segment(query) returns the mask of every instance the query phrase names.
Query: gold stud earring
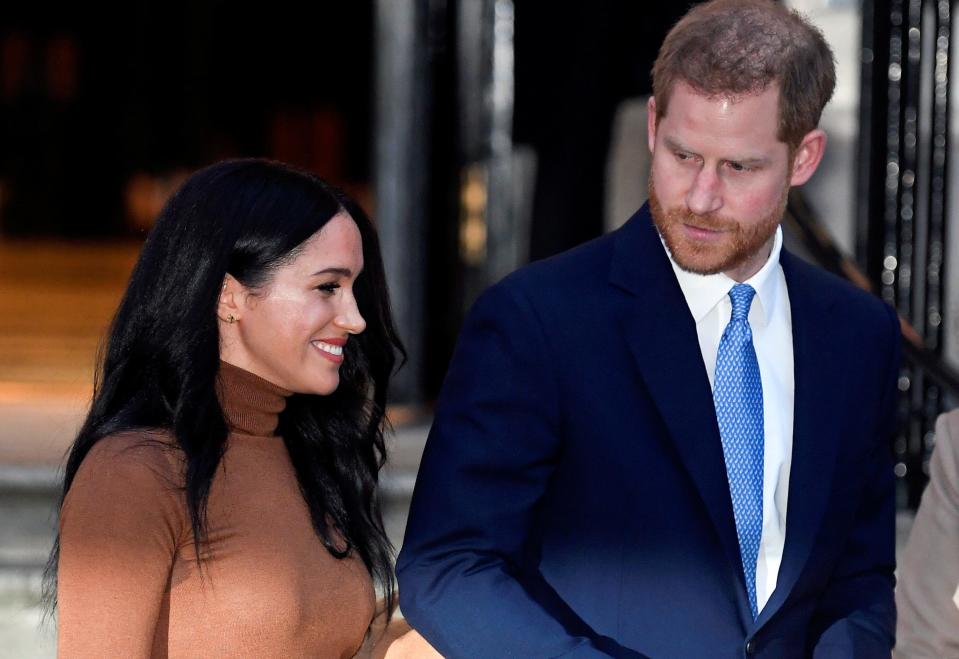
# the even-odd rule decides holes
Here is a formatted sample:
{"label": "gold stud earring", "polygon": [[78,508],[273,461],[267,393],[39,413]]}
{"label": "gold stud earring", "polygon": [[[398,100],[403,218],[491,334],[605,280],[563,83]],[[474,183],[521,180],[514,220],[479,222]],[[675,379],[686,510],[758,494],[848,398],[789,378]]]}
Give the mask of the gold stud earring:
{"label": "gold stud earring", "polygon": [[228,316],[227,321],[229,324],[233,324],[234,323],[236,319],[234,315],[232,315],[232,314]]}

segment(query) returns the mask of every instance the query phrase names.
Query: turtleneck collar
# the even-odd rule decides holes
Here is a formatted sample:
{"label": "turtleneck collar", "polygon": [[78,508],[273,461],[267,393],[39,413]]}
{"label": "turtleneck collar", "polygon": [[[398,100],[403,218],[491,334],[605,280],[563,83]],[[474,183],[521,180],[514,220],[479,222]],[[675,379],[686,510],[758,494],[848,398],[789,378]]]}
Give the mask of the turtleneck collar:
{"label": "turtleneck collar", "polygon": [[217,381],[217,393],[230,433],[267,437],[275,435],[279,415],[285,408],[286,400],[292,393],[252,373],[221,360]]}

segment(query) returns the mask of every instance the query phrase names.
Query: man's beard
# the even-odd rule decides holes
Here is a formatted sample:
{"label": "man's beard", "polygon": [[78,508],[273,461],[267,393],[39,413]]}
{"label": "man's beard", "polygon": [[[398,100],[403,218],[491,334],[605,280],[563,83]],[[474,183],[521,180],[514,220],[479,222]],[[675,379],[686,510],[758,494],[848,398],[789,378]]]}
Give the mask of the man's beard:
{"label": "man's beard", "polygon": [[[730,271],[741,265],[764,248],[773,236],[781,220],[785,209],[789,186],[784,186],[781,198],[768,215],[753,225],[744,227],[735,219],[715,213],[700,215],[691,212],[684,207],[665,209],[660,202],[650,174],[648,185],[648,198],[652,217],[675,263],[683,270],[704,275]],[[695,242],[682,234],[684,224],[703,229],[723,232],[722,240],[714,243]]]}

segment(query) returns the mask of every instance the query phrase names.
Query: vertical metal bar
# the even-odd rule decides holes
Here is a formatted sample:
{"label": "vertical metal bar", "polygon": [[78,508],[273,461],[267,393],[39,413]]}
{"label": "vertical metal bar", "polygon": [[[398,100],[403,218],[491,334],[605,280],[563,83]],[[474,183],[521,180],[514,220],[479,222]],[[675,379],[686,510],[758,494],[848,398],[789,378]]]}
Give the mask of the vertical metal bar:
{"label": "vertical metal bar", "polygon": [[903,0],[892,0],[889,6],[889,13],[885,18],[890,26],[888,49],[889,62],[885,81],[886,90],[885,179],[883,213],[881,291],[882,299],[897,307],[897,283],[900,261],[898,221],[898,201],[900,193],[900,161],[901,83],[903,67],[903,43],[901,31],[903,23]]}
{"label": "vertical metal bar", "polygon": [[461,135],[463,165],[461,173],[461,256],[466,266],[466,304],[481,290],[520,265],[524,248],[519,234],[526,229],[518,226],[514,190],[512,127],[514,99],[514,0],[462,0],[459,4],[458,25],[460,104],[462,110]]}
{"label": "vertical metal bar", "polygon": [[514,9],[512,0],[494,0],[492,25],[491,116],[489,137],[490,153],[488,201],[487,205],[488,245],[486,270],[488,282],[495,281],[518,267],[521,263],[519,231],[514,210],[512,161],[513,154],[512,131],[514,91]]}
{"label": "vertical metal bar", "polygon": [[[917,268],[916,238],[917,226],[917,179],[919,160],[919,125],[921,70],[922,0],[907,0],[904,8],[906,13],[902,33],[905,55],[902,63],[901,108],[900,166],[897,233],[898,273],[896,284],[896,307],[900,314],[914,322],[921,308],[921,301],[915,290],[922,286],[918,276],[914,278]],[[926,387],[925,379],[921,369],[910,368],[909,411],[907,430],[908,453],[907,466],[907,488],[910,505],[914,505],[922,487],[921,480],[918,485],[916,476],[921,474],[922,441],[924,426],[923,404]]]}
{"label": "vertical metal bar", "polygon": [[[886,71],[882,72],[886,90],[884,106],[884,178],[882,212],[881,246],[882,254],[880,284],[881,297],[889,304],[897,306],[897,283],[900,261],[898,221],[901,165],[900,161],[901,85],[904,59],[902,33],[904,0],[892,0],[884,4],[885,13],[877,16],[877,23],[882,24],[888,37],[886,44],[877,44],[877,49],[887,47],[888,64]],[[909,471],[908,436],[903,427],[894,445],[897,460],[896,473],[901,478],[907,477]],[[909,419],[912,373],[904,367],[900,373],[899,386],[901,393],[899,404],[899,419]]]}
{"label": "vertical metal bar", "polygon": [[457,0],[456,29],[459,124],[459,214],[460,258],[464,266],[464,310],[488,284],[484,270],[488,252],[488,220],[487,216],[489,177],[488,159],[490,146],[488,140],[491,121],[489,83],[493,63],[490,48],[491,31],[486,28],[492,21],[492,0]]}
{"label": "vertical metal bar", "polygon": [[921,0],[908,0],[902,40],[905,47],[905,58],[900,58],[901,82],[899,87],[901,103],[901,137],[898,141],[900,164],[898,192],[898,222],[897,233],[898,275],[896,283],[896,307],[907,318],[915,318],[915,299],[913,293],[913,273],[916,255],[915,235],[916,231],[916,183],[918,160],[920,85],[921,31]]}
{"label": "vertical metal bar", "polygon": [[881,263],[883,259],[881,234],[882,228],[883,186],[875,183],[884,180],[885,173],[884,152],[886,141],[886,86],[889,52],[888,0],[863,0],[862,9],[858,159],[857,196],[856,257],[871,281],[879,281],[881,274]]}
{"label": "vertical metal bar", "polygon": [[944,301],[943,275],[945,244],[949,147],[949,58],[951,43],[951,0],[937,0],[936,9],[932,107],[932,144],[930,152],[930,193],[928,215],[926,279],[926,310],[924,339],[928,347],[941,353],[943,333],[942,313]]}
{"label": "vertical metal bar", "polygon": [[[903,79],[907,56],[905,39],[907,28],[906,5],[903,0],[863,0],[862,58],[862,80],[860,109],[859,196],[857,252],[871,280],[876,283],[880,295],[888,303],[898,308],[901,256],[899,212],[903,170],[902,155],[903,94]],[[908,428],[903,423],[894,443],[896,473],[902,484],[901,492],[903,503],[908,496],[908,482],[910,478]],[[912,417],[913,373],[905,366],[899,376],[900,397],[898,402],[899,418],[905,422]]]}
{"label": "vertical metal bar", "polygon": [[486,138],[490,124],[488,81],[491,76],[492,58],[489,49],[487,28],[493,18],[490,0],[459,0],[458,4],[456,33],[458,86],[460,117],[459,121],[460,131],[459,140],[462,147],[462,157],[468,162],[481,160],[487,156],[488,144]]}
{"label": "vertical metal bar", "polygon": [[406,403],[420,400],[424,326],[425,246],[429,160],[430,90],[427,29],[429,8],[427,0],[377,0],[375,10],[376,67],[375,162],[376,215],[397,326],[409,352],[409,360],[393,381],[393,398]]}
{"label": "vertical metal bar", "polygon": [[[931,142],[929,170],[928,228],[926,238],[925,298],[923,337],[927,346],[941,356],[943,352],[944,258],[946,243],[946,214],[948,195],[948,166],[950,142],[949,131],[949,59],[951,44],[951,0],[936,0],[935,8],[934,50],[932,72]],[[931,383],[926,389],[923,410],[925,425],[922,435],[922,442],[918,446],[918,466],[923,476],[928,476],[928,457],[934,441],[933,431],[935,418],[942,408],[942,391]]]}
{"label": "vertical metal bar", "polygon": [[[949,137],[949,61],[952,28],[950,0],[864,0],[863,11],[862,120],[860,154],[858,251],[883,298],[917,329],[929,348],[942,354],[944,304],[944,275],[947,222]],[[943,406],[943,392],[920,368],[905,363],[899,378],[901,431],[895,442],[896,472],[902,479],[904,502],[916,507],[926,482],[927,459],[933,440],[932,430],[935,418]]]}

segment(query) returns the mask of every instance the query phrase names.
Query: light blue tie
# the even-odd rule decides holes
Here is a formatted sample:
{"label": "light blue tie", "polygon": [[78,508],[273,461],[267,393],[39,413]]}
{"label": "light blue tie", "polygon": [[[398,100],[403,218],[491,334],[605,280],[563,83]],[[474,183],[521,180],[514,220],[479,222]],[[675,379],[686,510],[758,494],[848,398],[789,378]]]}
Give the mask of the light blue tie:
{"label": "light blue tie", "polygon": [[728,293],[732,303],[731,319],[722,336],[718,350],[713,392],[714,401],[725,461],[748,596],[753,618],[758,616],[756,589],[756,566],[762,529],[763,505],[764,428],[762,383],[747,314],[756,291],[748,285],[736,284]]}

